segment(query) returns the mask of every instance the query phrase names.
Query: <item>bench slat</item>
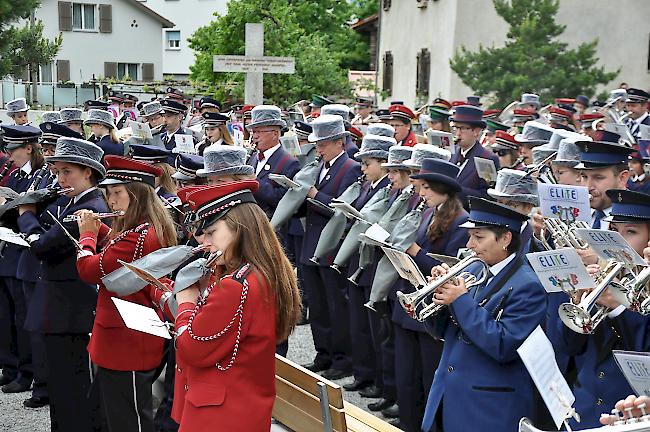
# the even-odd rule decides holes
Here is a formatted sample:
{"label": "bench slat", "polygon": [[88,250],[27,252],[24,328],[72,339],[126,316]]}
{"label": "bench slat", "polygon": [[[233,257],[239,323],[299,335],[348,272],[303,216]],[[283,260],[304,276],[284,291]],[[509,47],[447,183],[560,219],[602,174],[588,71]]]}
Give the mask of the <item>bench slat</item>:
{"label": "bench slat", "polygon": [[276,354],[276,376],[279,376],[290,382],[319,399],[319,392],[317,382],[322,382],[326,384],[328,394],[329,404],[333,407],[342,410],[344,406],[342,392],[340,386],[324,378],[281,356]]}
{"label": "bench slat", "polygon": [[[282,399],[308,415],[316,419],[320,422],[322,429],[322,413],[319,399],[284,379],[276,376],[276,397]],[[345,414],[343,410],[339,410],[330,406],[330,415],[332,419],[332,425],[335,431],[346,432]],[[291,427],[288,423],[287,426]]]}
{"label": "bench slat", "polygon": [[[348,431],[358,431],[365,430],[387,432],[401,432],[400,430],[381,419],[348,402],[344,402],[346,417],[346,422],[348,427]],[[366,428],[358,429],[360,423],[367,426]]]}

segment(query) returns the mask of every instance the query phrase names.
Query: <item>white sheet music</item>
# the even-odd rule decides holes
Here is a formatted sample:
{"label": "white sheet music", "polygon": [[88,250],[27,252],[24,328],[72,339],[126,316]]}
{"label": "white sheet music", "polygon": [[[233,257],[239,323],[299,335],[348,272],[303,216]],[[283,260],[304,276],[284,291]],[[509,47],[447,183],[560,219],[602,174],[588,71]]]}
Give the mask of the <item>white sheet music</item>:
{"label": "white sheet music", "polygon": [[126,326],[131,329],[167,339],[171,339],[169,331],[164,323],[160,319],[154,309],[113,297],[112,300],[116,307]]}
{"label": "white sheet music", "polygon": [[558,429],[567,418],[572,410],[572,406],[575,401],[575,397],[558,367],[552,345],[539,325],[522,344],[517,351],[531,376],[553,418]]}
{"label": "white sheet music", "polygon": [[407,254],[398,250],[385,247],[381,247],[387,257],[391,262],[400,276],[408,281],[416,287],[426,285],[427,283],[426,279],[421,272],[411,257]]}

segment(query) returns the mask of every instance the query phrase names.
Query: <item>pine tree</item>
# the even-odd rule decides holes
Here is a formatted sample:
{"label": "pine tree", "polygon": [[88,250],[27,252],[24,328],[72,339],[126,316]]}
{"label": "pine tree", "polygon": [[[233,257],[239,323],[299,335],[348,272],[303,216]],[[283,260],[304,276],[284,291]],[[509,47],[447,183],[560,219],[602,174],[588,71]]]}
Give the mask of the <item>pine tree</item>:
{"label": "pine tree", "polygon": [[551,103],[555,97],[574,97],[581,94],[591,97],[595,94],[597,85],[606,84],[615,78],[620,70],[613,72],[606,72],[603,67],[597,66],[598,59],[596,55],[597,40],[581,44],[576,49],[569,49],[567,44],[557,39],[564,31],[566,27],[555,22],[555,17],[559,8],[559,0],[493,0],[496,11],[510,26],[504,47],[480,47],[478,51],[472,53],[463,46],[450,61],[451,68],[456,72],[464,84],[481,96],[490,95],[493,99],[495,107],[502,107],[517,99],[525,92],[533,92],[539,94],[543,103]]}

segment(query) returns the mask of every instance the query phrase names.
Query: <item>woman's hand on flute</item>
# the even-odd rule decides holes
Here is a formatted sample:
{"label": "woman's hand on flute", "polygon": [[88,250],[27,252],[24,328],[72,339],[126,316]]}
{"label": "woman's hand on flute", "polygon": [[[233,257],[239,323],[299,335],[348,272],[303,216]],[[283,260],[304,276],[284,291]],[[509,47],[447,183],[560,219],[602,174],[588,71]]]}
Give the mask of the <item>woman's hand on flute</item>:
{"label": "woman's hand on flute", "polygon": [[90,232],[97,234],[101,225],[100,221],[91,210],[79,210],[73,214],[78,217],[77,223],[79,228],[80,233],[91,231]]}

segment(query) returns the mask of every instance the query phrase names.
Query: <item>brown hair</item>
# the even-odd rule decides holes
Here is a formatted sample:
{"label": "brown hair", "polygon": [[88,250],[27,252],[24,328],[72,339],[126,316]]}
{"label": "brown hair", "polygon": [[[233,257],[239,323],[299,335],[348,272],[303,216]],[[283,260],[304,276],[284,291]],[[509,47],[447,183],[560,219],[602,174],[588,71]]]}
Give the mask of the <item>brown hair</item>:
{"label": "brown hair", "polygon": [[25,144],[25,146],[30,145],[32,150],[30,154],[30,162],[32,171],[42,168],[45,164],[45,160],[43,154],[41,145],[37,142],[32,142]]}
{"label": "brown hair", "polygon": [[123,217],[119,218],[113,223],[110,238],[114,238],[126,230],[134,228],[144,222],[149,222],[154,228],[161,247],[175,246],[177,242],[175,227],[169,212],[164,206],[152,187],[144,183],[138,182],[131,182],[124,185],[129,196],[130,202],[125,214]]}
{"label": "brown hair", "polygon": [[221,138],[222,138],[224,143],[228,145],[234,145],[234,142],[226,124],[220,124],[219,123],[218,128],[219,129],[221,134]]}
{"label": "brown hair", "polygon": [[294,270],[264,212],[258,205],[251,203],[245,203],[232,208],[222,219],[234,233],[235,239],[231,245],[224,253],[224,259],[227,264],[225,269],[217,269],[217,274],[233,271],[247,261],[252,265],[258,279],[262,278],[268,284],[270,297],[275,303],[276,315],[276,336],[278,342],[286,340],[297,324],[301,316],[301,300],[296,277]]}
{"label": "brown hair", "polygon": [[487,227],[488,230],[494,233],[497,239],[499,239],[505,235],[509,230],[512,234],[512,238],[510,243],[507,247],[507,252],[510,254],[515,253],[519,251],[521,242],[520,237],[520,233],[512,231],[504,227],[500,227],[494,226],[496,227]]}
{"label": "brown hair", "polygon": [[435,213],[435,216],[428,228],[427,233],[428,240],[432,243],[441,238],[449,228],[451,224],[458,214],[463,208],[461,201],[457,197],[456,191],[444,184],[440,183],[426,181],[430,189],[439,194],[443,194],[448,195],[448,198]]}
{"label": "brown hair", "polygon": [[166,163],[162,162],[160,163],[155,163],[154,165],[162,170],[162,174],[159,178],[159,186],[166,191],[172,194],[176,194],[177,188],[172,176],[176,171],[172,166]]}

